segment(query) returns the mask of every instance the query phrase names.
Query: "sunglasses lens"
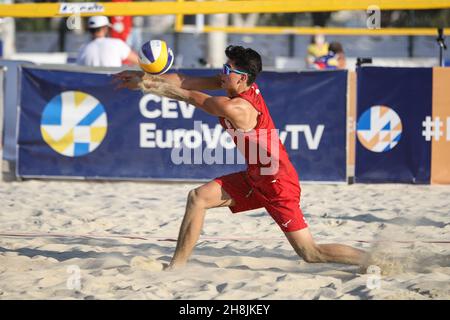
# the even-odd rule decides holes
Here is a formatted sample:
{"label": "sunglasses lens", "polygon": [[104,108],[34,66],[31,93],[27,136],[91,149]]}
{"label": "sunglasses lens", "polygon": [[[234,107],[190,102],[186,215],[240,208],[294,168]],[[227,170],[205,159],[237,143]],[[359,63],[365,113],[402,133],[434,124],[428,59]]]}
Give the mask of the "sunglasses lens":
{"label": "sunglasses lens", "polygon": [[226,64],[223,65],[223,71],[222,69],[223,74],[228,75],[230,74],[230,67]]}

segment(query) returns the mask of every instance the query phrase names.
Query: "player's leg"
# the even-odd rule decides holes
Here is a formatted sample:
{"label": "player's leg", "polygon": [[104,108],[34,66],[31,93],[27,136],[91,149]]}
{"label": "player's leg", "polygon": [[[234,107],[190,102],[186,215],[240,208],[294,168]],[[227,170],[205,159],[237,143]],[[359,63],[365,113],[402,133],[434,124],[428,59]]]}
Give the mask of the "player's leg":
{"label": "player's leg", "polygon": [[265,207],[284,233],[297,254],[307,262],[314,263],[325,262],[349,264],[361,265],[364,261],[365,255],[364,251],[346,245],[336,244],[316,244],[309,230],[308,225],[299,206],[299,195],[294,192],[291,196],[289,193],[281,193],[281,198],[269,202]]}
{"label": "player's leg", "polygon": [[285,232],[285,234],[290,243],[298,255],[303,258],[306,262],[313,263],[318,263],[322,262],[347,264],[358,265],[362,265],[366,256],[366,252],[362,250],[354,248],[350,246],[339,244],[316,244],[308,228],[304,228],[304,229],[292,232]]}
{"label": "player's leg", "polygon": [[232,206],[236,203],[222,187],[220,184],[215,181],[211,181],[189,192],[186,207],[185,214],[180,229],[176,249],[173,257],[168,269],[172,269],[184,265],[187,261],[200,235],[204,220],[206,209],[217,207]]}

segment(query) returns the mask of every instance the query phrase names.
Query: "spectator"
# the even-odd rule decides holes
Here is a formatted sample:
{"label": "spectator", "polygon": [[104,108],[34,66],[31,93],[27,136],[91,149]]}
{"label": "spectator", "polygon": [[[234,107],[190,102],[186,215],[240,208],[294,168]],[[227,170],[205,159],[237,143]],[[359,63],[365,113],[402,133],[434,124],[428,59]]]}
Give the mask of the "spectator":
{"label": "spectator", "polygon": [[328,54],[318,58],[314,62],[314,68],[321,70],[346,69],[346,63],[345,54],[341,43],[337,42],[332,42],[329,46]]}
{"label": "spectator", "polygon": [[138,64],[138,56],[123,40],[115,38],[108,37],[109,27],[111,26],[107,17],[105,16],[94,16],[89,18],[88,23],[89,32],[92,34],[92,40],[81,48],[78,54],[77,64],[89,66],[116,67],[121,67],[125,61],[131,64]]}
{"label": "spectator", "polygon": [[307,68],[315,68],[314,63],[317,58],[327,55],[329,50],[329,44],[325,41],[325,37],[321,34],[314,35],[316,36],[311,37],[311,43],[308,47],[307,51],[306,64]]}

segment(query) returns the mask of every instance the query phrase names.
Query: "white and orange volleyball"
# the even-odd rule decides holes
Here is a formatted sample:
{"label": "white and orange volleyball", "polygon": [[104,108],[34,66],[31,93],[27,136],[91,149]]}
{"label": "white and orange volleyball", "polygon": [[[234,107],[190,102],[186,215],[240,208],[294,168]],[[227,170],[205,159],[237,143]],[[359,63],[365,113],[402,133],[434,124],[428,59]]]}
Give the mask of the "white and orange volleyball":
{"label": "white and orange volleyball", "polygon": [[162,40],[151,40],[143,44],[139,52],[139,63],[141,68],[146,72],[155,75],[159,75],[164,73],[168,71],[172,65],[174,58],[172,50],[168,46],[166,42]]}

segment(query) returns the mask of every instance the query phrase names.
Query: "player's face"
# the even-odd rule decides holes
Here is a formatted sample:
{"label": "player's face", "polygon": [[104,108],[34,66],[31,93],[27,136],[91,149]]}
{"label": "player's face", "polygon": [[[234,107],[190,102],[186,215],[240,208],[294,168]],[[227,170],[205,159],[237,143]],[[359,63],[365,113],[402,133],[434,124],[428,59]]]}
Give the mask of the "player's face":
{"label": "player's face", "polygon": [[232,60],[228,60],[223,66],[222,74],[221,79],[221,85],[223,89],[228,90],[236,90],[241,83],[244,82],[244,84],[247,80],[248,75],[244,72],[237,69],[236,68]]}

